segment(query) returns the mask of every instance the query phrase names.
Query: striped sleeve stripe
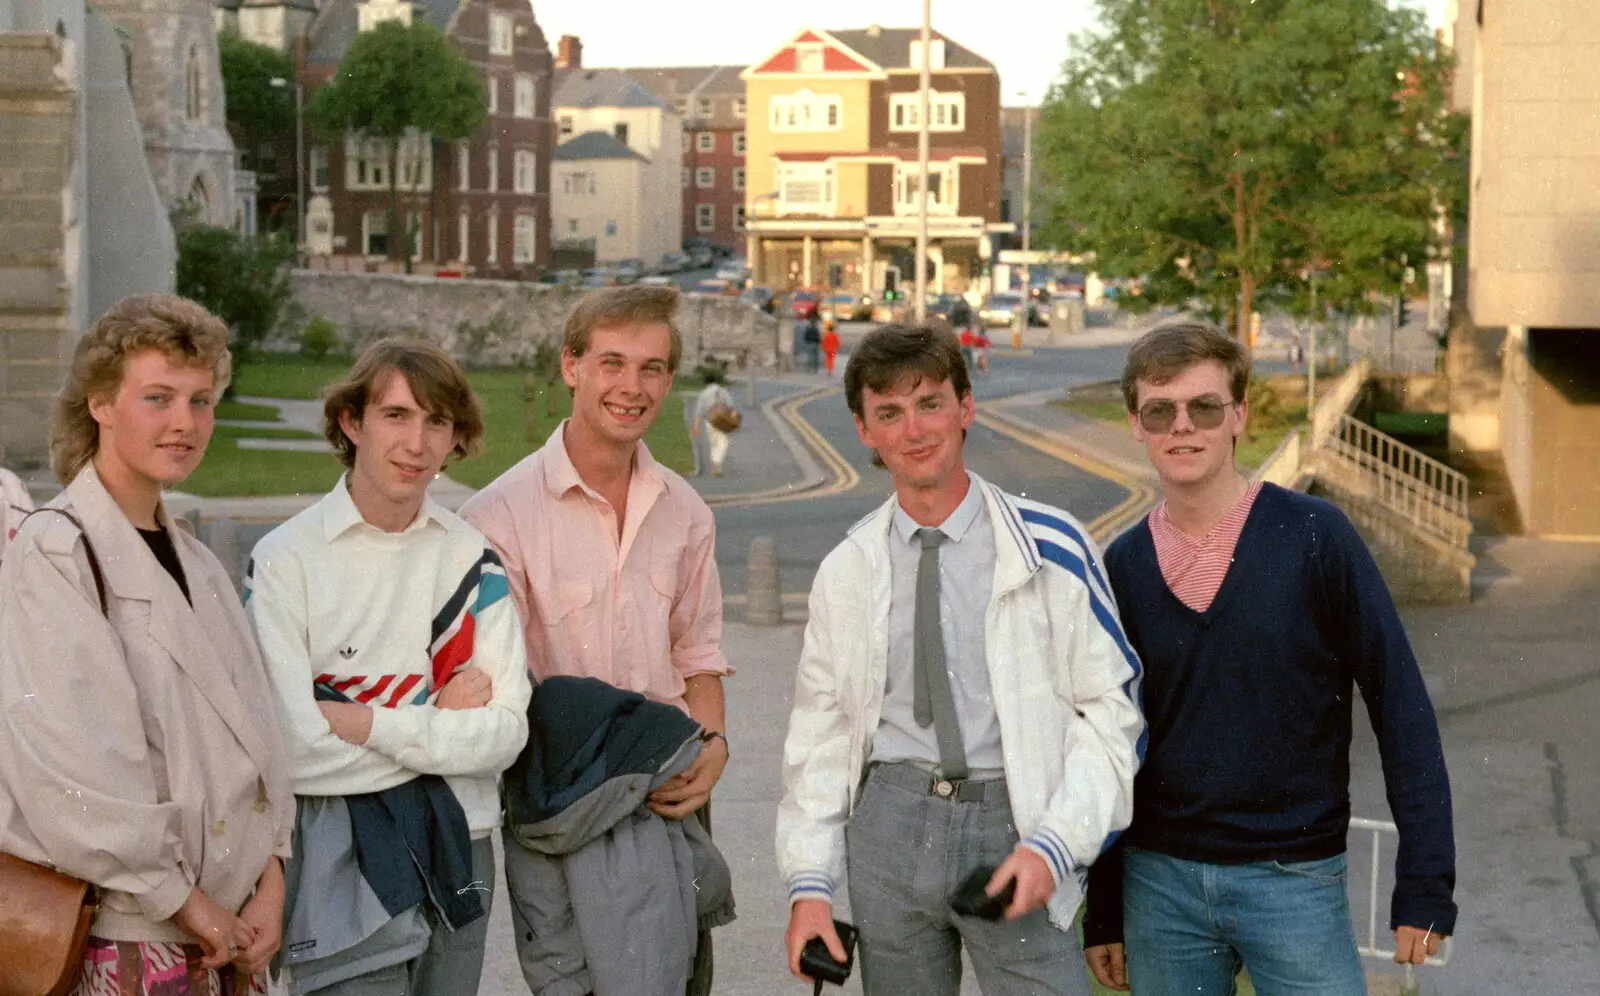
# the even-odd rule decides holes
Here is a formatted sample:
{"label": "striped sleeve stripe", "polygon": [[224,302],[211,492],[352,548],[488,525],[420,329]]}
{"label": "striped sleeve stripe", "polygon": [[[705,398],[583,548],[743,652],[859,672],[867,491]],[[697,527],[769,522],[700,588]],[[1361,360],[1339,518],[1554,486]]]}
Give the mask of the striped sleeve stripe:
{"label": "striped sleeve stripe", "polygon": [[[1123,691],[1135,705],[1142,709],[1142,669],[1140,661],[1128,642],[1110,598],[1104,597],[1089,579],[1099,574],[1088,548],[1080,546],[1081,554],[1052,541],[1035,536],[1040,554],[1047,560],[1067,570],[1083,581],[1090,596],[1091,609],[1096,620],[1110,636],[1132,672],[1131,676],[1122,686]],[[1135,742],[1135,757],[1141,765],[1146,755],[1149,731],[1146,723]]]}
{"label": "striped sleeve stripe", "polygon": [[1055,832],[1047,828],[1042,827],[1024,841],[1025,845],[1046,859],[1055,880],[1058,884],[1066,879],[1071,872],[1073,864],[1064,842]]}
{"label": "striped sleeve stripe", "polygon": [[834,893],[834,889],[831,877],[821,872],[801,872],[794,875],[789,881],[789,895],[791,903],[801,898],[820,898],[831,902]]}
{"label": "striped sleeve stripe", "polygon": [[1077,525],[1058,515],[1053,515],[1034,506],[1020,509],[1023,520],[1032,526],[1036,540],[1052,540],[1067,549],[1077,549],[1088,570],[1079,576],[1108,602],[1114,602],[1109,585],[1106,581],[1094,556],[1094,546]]}

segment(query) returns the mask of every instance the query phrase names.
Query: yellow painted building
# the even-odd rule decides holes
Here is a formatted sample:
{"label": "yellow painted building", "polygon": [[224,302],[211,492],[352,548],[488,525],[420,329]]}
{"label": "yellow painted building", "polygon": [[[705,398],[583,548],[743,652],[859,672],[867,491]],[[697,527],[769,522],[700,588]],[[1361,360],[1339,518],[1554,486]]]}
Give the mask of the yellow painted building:
{"label": "yellow painted building", "polygon": [[[746,71],[747,133],[746,240],[755,282],[780,289],[811,288],[880,294],[913,283],[918,192],[917,146],[921,50],[919,30],[869,28],[855,31],[802,30]],[[936,293],[968,291],[985,273],[992,253],[991,236],[1013,228],[1000,222],[1001,157],[998,73],[988,61],[935,32],[930,44],[929,290]]]}

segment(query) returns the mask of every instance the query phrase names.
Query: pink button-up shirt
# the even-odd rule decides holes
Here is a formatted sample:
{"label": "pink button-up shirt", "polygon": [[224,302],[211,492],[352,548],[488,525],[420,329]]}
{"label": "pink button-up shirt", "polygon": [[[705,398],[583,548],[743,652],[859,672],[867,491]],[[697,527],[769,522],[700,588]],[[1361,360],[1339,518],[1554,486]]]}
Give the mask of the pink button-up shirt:
{"label": "pink button-up shirt", "polygon": [[685,679],[698,674],[733,674],[721,651],[722,593],[713,553],[715,525],[709,507],[681,477],[659,466],[642,443],[638,445],[621,533],[611,504],[581,480],[564,446],[565,422],[538,451],[518,463],[463,506],[461,516],[484,534],[503,558],[511,593],[524,625],[529,666],[537,679],[558,675],[590,676],[686,710]]}

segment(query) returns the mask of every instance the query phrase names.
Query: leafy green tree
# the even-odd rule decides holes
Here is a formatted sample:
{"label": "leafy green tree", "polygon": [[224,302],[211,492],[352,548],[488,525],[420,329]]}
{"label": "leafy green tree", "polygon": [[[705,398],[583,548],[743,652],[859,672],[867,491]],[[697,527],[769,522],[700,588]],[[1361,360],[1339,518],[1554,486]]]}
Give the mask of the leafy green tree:
{"label": "leafy green tree", "polygon": [[1445,111],[1450,59],[1439,51],[1419,12],[1366,0],[1100,0],[1101,27],[1072,41],[1074,50],[1042,111],[1038,137],[1043,240],[1074,251],[1092,251],[1103,274],[1143,277],[1142,304],[1200,302],[1248,342],[1249,315],[1264,296],[1303,311],[1313,303],[1365,311],[1371,291],[1396,291],[1408,264],[1419,269],[1432,252],[1444,252],[1432,224],[1460,192],[1462,119]]}
{"label": "leafy green tree", "polygon": [[406,232],[406,237],[389,239],[389,256],[394,259],[409,259],[414,232],[400,225],[397,166],[400,140],[417,132],[419,141],[450,142],[468,137],[482,124],[486,113],[486,95],[473,67],[444,35],[421,20],[408,25],[391,20],[357,36],[342,60],[331,84],[318,90],[307,112],[316,129],[329,139],[340,140],[349,132],[386,141],[390,233]]}
{"label": "leafy green tree", "polygon": [[[218,36],[219,55],[226,102],[227,120],[240,147],[255,155],[262,143],[291,131],[294,126],[293,63],[289,56],[226,32]],[[275,78],[284,80],[288,85],[275,88],[271,82]]]}
{"label": "leafy green tree", "polygon": [[281,236],[245,236],[226,228],[194,227],[179,231],[177,238],[176,292],[201,304],[228,324],[236,348],[241,356],[246,356],[273,332],[291,295],[288,271],[297,254],[291,240]]}

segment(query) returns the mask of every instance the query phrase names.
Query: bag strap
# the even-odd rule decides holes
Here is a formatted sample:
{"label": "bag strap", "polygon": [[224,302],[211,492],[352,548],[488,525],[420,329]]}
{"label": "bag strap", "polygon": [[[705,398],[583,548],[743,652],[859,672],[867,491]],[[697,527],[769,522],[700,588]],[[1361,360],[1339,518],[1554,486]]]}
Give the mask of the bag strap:
{"label": "bag strap", "polygon": [[95,550],[80,519],[67,510],[50,506],[46,506],[25,514],[23,521],[33,515],[48,512],[59,514],[69,520],[80,532],[96,587],[100,609],[103,615],[109,616],[103,572]]}

